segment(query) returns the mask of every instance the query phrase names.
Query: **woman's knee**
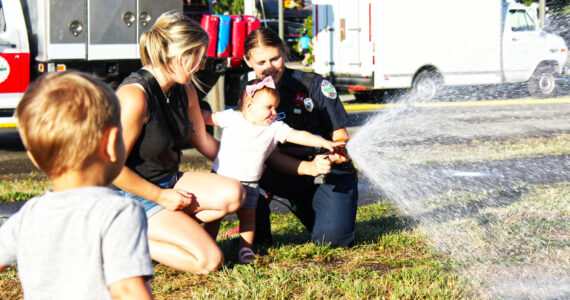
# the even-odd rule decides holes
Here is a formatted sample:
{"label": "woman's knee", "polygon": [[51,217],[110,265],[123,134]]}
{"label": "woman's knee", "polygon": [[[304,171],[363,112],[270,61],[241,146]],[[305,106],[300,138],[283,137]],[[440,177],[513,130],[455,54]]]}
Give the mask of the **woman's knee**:
{"label": "woman's knee", "polygon": [[224,259],[223,253],[220,248],[216,247],[215,249],[210,249],[203,253],[201,253],[200,257],[196,257],[197,259],[197,264],[194,268],[198,269],[194,272],[201,274],[206,274],[218,270],[222,266]]}
{"label": "woman's knee", "polygon": [[225,212],[229,214],[234,212],[238,210],[245,202],[246,197],[246,193],[244,188],[242,184],[238,181],[232,180],[231,184],[224,185],[224,189],[220,189],[220,200],[224,205]]}

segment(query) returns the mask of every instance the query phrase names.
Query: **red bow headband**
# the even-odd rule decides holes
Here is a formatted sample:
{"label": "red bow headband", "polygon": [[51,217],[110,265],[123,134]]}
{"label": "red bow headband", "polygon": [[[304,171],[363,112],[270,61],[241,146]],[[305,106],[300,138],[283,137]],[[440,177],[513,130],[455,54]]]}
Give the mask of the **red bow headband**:
{"label": "red bow headband", "polygon": [[255,84],[249,85],[246,86],[246,92],[249,97],[253,97],[256,92],[264,88],[264,87],[268,87],[273,89],[277,88],[276,87],[272,77],[271,76],[267,76],[262,80]]}

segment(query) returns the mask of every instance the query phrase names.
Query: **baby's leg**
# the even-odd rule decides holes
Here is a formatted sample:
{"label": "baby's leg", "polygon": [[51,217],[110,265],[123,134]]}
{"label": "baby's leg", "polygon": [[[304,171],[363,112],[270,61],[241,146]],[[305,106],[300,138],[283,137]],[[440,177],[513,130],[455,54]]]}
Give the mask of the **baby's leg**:
{"label": "baby's leg", "polygon": [[240,222],[239,228],[240,236],[240,248],[245,247],[251,248],[254,239],[255,231],[255,209],[244,209],[242,208],[237,211],[238,218]]}

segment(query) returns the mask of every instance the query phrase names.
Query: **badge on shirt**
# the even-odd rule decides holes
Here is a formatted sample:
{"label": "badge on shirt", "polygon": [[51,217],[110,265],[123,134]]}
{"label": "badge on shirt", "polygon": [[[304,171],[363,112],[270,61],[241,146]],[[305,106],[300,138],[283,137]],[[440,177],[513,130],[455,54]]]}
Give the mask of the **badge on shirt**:
{"label": "badge on shirt", "polygon": [[321,90],[324,95],[328,98],[331,99],[335,99],[337,98],[337,94],[336,90],[332,84],[328,81],[327,80],[323,80],[321,83]]}
{"label": "badge on shirt", "polygon": [[303,102],[304,102],[305,109],[309,112],[313,112],[312,111],[314,107],[314,104],[311,98],[305,98]]}
{"label": "badge on shirt", "polygon": [[294,99],[294,103],[296,104],[303,105],[304,103],[304,99],[308,97],[308,95],[304,93],[300,92],[297,92]]}

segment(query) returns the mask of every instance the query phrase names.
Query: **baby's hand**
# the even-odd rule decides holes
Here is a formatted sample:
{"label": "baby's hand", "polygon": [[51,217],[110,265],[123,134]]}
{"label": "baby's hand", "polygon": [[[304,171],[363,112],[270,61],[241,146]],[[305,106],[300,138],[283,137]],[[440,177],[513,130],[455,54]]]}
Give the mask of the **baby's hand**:
{"label": "baby's hand", "polygon": [[325,140],[322,146],[321,147],[326,149],[330,151],[330,152],[334,152],[335,143],[331,141]]}

